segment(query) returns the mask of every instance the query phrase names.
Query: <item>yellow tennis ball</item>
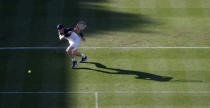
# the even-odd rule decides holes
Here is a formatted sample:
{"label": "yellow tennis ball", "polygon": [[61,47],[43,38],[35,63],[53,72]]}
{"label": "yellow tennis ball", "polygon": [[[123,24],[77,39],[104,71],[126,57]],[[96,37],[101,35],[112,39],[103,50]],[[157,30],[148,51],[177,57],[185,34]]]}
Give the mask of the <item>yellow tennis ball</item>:
{"label": "yellow tennis ball", "polygon": [[31,70],[28,70],[28,73],[31,74]]}

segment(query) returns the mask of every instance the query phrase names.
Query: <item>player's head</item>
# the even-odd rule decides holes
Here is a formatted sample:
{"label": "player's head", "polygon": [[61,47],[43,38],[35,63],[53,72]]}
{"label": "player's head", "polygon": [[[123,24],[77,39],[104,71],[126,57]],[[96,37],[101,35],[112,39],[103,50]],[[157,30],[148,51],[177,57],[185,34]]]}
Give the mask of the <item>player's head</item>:
{"label": "player's head", "polygon": [[61,33],[65,32],[64,31],[64,26],[62,24],[58,24],[57,26],[57,30]]}

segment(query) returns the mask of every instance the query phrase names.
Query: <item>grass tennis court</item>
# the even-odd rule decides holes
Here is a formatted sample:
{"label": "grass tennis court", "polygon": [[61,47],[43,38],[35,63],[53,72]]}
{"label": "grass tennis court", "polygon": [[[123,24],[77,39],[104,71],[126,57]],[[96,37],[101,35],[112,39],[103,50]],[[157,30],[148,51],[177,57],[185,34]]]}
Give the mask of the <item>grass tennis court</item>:
{"label": "grass tennis court", "polygon": [[[98,108],[108,107],[115,108],[128,107],[132,108],[145,107],[192,107],[208,107],[210,99],[209,84],[210,80],[209,67],[209,49],[87,49],[82,49],[90,58],[88,62],[86,63],[79,64],[77,69],[72,70],[68,56],[64,54],[62,50],[53,51],[51,50],[37,50],[25,51],[23,50],[1,51],[1,76],[1,92],[10,92],[23,91],[23,94],[1,94],[1,103],[2,107],[15,107],[19,105],[22,107],[31,107],[33,108],[50,106],[54,108],[61,107],[73,107],[84,108],[95,107],[95,93],[98,92]],[[31,69],[32,73],[28,74],[26,69]],[[28,92],[45,92],[43,93],[26,93]],[[8,59],[13,59],[16,61],[8,61]],[[98,55],[94,55],[95,52]]]}
{"label": "grass tennis court", "polygon": [[[62,23],[68,27],[73,25],[79,20],[84,20],[88,22],[88,27],[84,34],[87,40],[86,42],[81,42],[81,47],[122,47],[120,48],[83,48],[79,50],[89,57],[88,62],[79,64],[76,69],[71,69],[71,61],[64,49],[44,49],[0,50],[0,108],[105,108],[206,108],[210,107],[210,48],[198,48],[201,47],[210,47],[210,12],[210,2],[207,0],[111,0],[79,0],[75,1],[71,0],[13,0],[12,2],[7,0],[0,0],[0,47],[64,47],[68,45],[66,41],[59,41],[57,35],[56,24]],[[197,48],[125,48],[127,47],[199,47]],[[31,73],[27,72],[31,69]]]}

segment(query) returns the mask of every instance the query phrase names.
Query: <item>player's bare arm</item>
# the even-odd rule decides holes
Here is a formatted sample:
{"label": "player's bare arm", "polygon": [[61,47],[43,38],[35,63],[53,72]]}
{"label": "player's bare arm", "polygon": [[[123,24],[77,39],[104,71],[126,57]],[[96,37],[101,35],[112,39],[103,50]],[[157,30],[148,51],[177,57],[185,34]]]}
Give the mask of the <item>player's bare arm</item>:
{"label": "player's bare arm", "polygon": [[81,38],[84,42],[86,39],[85,37],[81,37]]}
{"label": "player's bare arm", "polygon": [[84,42],[86,39],[83,34],[84,33],[79,33],[79,35]]}
{"label": "player's bare arm", "polygon": [[64,35],[59,35],[59,39],[61,40],[65,39]]}

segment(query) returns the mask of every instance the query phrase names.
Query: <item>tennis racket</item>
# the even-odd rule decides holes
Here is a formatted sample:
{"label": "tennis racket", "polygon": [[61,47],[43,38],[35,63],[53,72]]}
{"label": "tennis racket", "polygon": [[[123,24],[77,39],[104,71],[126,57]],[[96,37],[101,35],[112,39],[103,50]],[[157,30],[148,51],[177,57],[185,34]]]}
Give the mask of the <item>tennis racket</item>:
{"label": "tennis racket", "polygon": [[82,31],[87,27],[87,23],[84,21],[80,21],[77,23],[77,27],[80,28],[78,29]]}

